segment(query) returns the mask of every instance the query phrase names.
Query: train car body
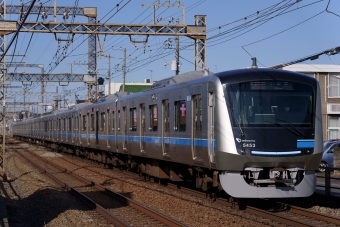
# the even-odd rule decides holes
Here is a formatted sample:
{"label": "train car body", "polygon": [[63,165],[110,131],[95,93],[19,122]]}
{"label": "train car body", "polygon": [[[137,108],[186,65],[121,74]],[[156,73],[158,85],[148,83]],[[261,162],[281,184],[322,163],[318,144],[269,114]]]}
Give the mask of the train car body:
{"label": "train car body", "polygon": [[200,72],[187,73],[159,81],[150,90],[134,94],[115,95],[100,103],[78,105],[73,109],[58,112],[38,118],[16,123],[13,127],[13,135],[22,139],[29,139],[108,164],[117,165],[124,165],[154,177],[176,181],[193,180],[197,187],[205,190],[222,188],[232,197],[247,198],[305,197],[314,193],[316,182],[315,172],[318,168],[322,154],[323,146],[320,95],[320,89],[317,80],[307,75],[281,70],[265,69],[244,69],[223,72],[205,76]]}

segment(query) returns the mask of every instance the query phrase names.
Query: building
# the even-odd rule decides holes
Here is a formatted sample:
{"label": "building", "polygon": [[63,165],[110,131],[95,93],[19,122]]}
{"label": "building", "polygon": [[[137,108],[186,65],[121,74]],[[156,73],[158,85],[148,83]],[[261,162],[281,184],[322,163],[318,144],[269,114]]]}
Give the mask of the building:
{"label": "building", "polygon": [[[134,93],[139,92],[145,90],[147,90],[151,88],[152,83],[147,83],[148,81],[145,83],[125,83],[125,92],[130,92]],[[111,92],[110,94],[112,94],[123,91],[122,90],[123,85],[122,83],[118,83],[112,82],[111,85]],[[109,84],[105,84],[105,90],[104,92],[105,96],[109,95],[109,88]]]}
{"label": "building", "polygon": [[321,93],[322,116],[323,128],[323,139],[326,140],[332,139],[336,139],[340,138],[340,65],[333,65],[301,64],[292,65],[282,68],[286,70],[304,73],[308,75],[312,76],[318,80],[320,85]]}

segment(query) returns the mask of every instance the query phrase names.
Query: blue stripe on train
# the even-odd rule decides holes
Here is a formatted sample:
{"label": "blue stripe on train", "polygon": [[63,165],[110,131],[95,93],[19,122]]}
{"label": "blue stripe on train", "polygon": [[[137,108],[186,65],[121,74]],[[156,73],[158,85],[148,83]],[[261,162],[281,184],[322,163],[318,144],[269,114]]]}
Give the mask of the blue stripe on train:
{"label": "blue stripe on train", "polygon": [[297,148],[314,148],[314,140],[297,140]]}
{"label": "blue stripe on train", "polygon": [[[124,136],[126,141],[130,141],[137,142],[141,141],[149,143],[156,143],[161,144],[162,142],[162,137],[158,137],[146,136],[142,137],[138,136],[127,136],[117,135],[117,141],[122,141]],[[169,144],[178,145],[191,146],[192,142],[191,138],[168,137],[164,137],[164,142]],[[96,139],[95,134],[81,134],[77,135],[69,133],[63,133],[58,135],[59,138],[60,136],[65,137],[63,136],[74,137],[84,138]],[[194,144],[195,146],[208,147],[208,143],[207,139],[199,139],[195,138],[194,140]],[[112,141],[116,140],[114,135],[106,135],[98,134],[98,139],[102,140],[106,140],[108,137],[108,140]],[[217,141],[213,140],[212,146],[216,148],[216,142]],[[53,137],[57,137],[54,133]]]}

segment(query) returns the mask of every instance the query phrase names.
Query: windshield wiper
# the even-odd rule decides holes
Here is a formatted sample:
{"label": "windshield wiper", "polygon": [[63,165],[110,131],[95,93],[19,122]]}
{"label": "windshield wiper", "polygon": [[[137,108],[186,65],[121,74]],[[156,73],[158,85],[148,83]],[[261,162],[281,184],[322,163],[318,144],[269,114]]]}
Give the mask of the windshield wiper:
{"label": "windshield wiper", "polygon": [[240,125],[237,121],[237,119],[235,119],[234,111],[233,108],[230,108],[232,112],[232,114],[236,124],[237,124],[241,133],[241,137],[244,137],[245,135]]}
{"label": "windshield wiper", "polygon": [[285,121],[287,120],[278,119],[280,118],[270,117],[276,120],[278,120],[282,122],[288,123],[292,128],[300,134],[300,135],[305,136],[305,134],[296,128],[289,122]]}
{"label": "windshield wiper", "polygon": [[296,135],[300,136],[302,135],[297,132],[293,130],[292,130],[289,128],[280,123],[276,122],[265,121],[263,122],[273,123],[282,127],[283,127]]}

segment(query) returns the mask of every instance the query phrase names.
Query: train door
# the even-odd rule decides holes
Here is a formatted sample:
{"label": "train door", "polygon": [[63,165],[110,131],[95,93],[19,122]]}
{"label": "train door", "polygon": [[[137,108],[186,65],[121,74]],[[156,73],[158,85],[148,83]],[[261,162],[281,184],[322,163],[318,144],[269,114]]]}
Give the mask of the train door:
{"label": "train door", "polygon": [[208,95],[208,148],[210,160],[210,162],[215,162],[215,154],[214,147],[215,149],[214,126],[214,109],[215,97],[213,92],[209,92]]}
{"label": "train door", "polygon": [[85,120],[87,117],[87,121],[85,121],[86,127],[85,126],[86,139],[87,145],[90,145],[90,140],[89,136],[90,137],[89,133],[90,131],[88,130],[91,130],[89,126],[90,122],[91,122],[90,115],[88,112],[86,116],[85,114]]}
{"label": "train door", "polygon": [[192,106],[193,104],[192,111],[192,123],[193,127],[192,140],[192,146],[193,158],[196,159],[202,159],[202,99],[201,95],[194,95],[192,99]]}
{"label": "train door", "polygon": [[[109,136],[109,145],[114,152],[118,151],[117,142],[117,137],[116,130],[117,132],[116,125],[116,109],[115,107],[114,109],[110,114],[111,117],[109,119],[110,123],[111,133]],[[115,106],[116,107],[116,103]]]}
{"label": "train door", "polygon": [[77,133],[76,144],[81,144],[81,132],[82,134],[81,125],[81,114],[78,114],[77,112],[76,123]]}
{"label": "train door", "polygon": [[140,104],[140,149],[142,153],[145,152],[145,132],[146,124],[145,119],[146,121],[145,116],[145,104]]}
{"label": "train door", "polygon": [[57,117],[54,121],[54,127],[55,125],[54,130],[54,141],[57,141],[58,139],[58,119]]}
{"label": "train door", "polygon": [[48,119],[47,122],[48,126],[46,127],[48,127],[47,132],[47,137],[50,141],[51,139],[51,128],[50,119]]}
{"label": "train door", "polygon": [[54,141],[54,131],[55,127],[54,126],[54,120],[52,119],[51,118],[50,123],[51,127],[50,132],[51,133],[50,136],[51,141]]}
{"label": "train door", "polygon": [[61,118],[59,118],[58,121],[58,132],[57,141],[60,141],[61,139]]}
{"label": "train door", "polygon": [[106,113],[106,117],[107,116],[105,120],[106,130],[106,145],[108,149],[111,148],[110,143],[109,137],[110,125],[111,124],[110,119],[110,109],[108,108]]}
{"label": "train door", "polygon": [[98,133],[99,135],[99,129],[98,131],[99,127],[99,121],[98,116],[99,118],[99,113],[100,112],[96,111],[95,120],[95,131],[94,129],[95,133],[95,143],[97,148],[99,145],[99,137]]}
{"label": "train door", "polygon": [[[116,145],[117,151],[118,153],[118,150],[119,146],[123,146],[121,145],[120,145],[123,141],[123,137],[120,135],[122,135],[121,131],[121,127],[122,121],[121,114],[120,110],[117,110],[116,118],[117,126],[117,137],[115,138],[119,139],[119,144],[117,139],[116,141]],[[119,136],[118,134],[119,132]]]}
{"label": "train door", "polygon": [[169,101],[168,99],[162,101],[162,114],[163,118],[162,131],[162,143],[163,155],[167,155],[169,154],[170,142],[170,135],[169,130],[170,132],[169,117]]}
{"label": "train door", "polygon": [[71,128],[69,127],[71,124],[71,118],[69,116],[65,116],[65,123],[66,121],[65,125],[66,123],[65,128],[65,141],[68,143],[72,142],[71,141],[69,135],[69,134],[71,130]]}
{"label": "train door", "polygon": [[75,128],[75,118],[73,114],[71,118],[70,119],[70,123],[71,137],[71,141],[73,144],[75,139],[73,138],[76,138],[76,134],[74,133],[76,133]]}
{"label": "train door", "polygon": [[126,151],[127,149],[127,141],[126,143],[127,137],[126,135],[127,131],[127,111],[126,107],[123,107],[123,133],[122,131],[123,137],[123,150]]}

